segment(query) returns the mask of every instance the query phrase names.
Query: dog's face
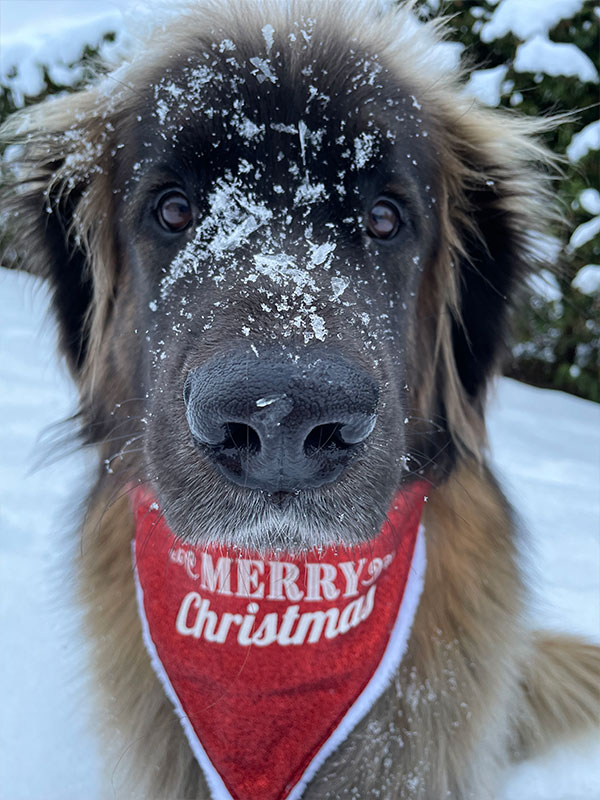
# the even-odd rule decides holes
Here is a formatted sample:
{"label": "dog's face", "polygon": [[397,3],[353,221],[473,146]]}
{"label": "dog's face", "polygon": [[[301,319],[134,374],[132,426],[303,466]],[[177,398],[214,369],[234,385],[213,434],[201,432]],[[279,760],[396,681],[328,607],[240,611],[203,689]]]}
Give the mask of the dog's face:
{"label": "dog's face", "polygon": [[[517,210],[507,206],[512,177],[494,173],[494,153],[480,152],[468,123],[462,130],[423,82],[400,75],[397,58],[333,31],[330,18],[290,20],[276,28],[262,20],[201,36],[179,36],[179,46],[132,71],[110,106],[99,111],[97,99],[85,134],[74,123],[61,140],[72,149],[60,168],[72,173],[45,198],[55,214],[44,234],[55,250],[60,239],[78,278],[69,282],[63,265],[50,266],[65,346],[81,384],[91,440],[102,442],[109,470],[124,464],[127,480],[150,480],[172,528],[183,537],[251,546],[301,548],[338,541],[356,542],[376,535],[395,492],[415,477],[450,466],[461,426],[474,429],[487,374],[495,361],[507,296],[521,261]],[[70,221],[86,232],[89,254],[64,233]],[[80,172],[77,157],[89,160],[91,152],[97,164]]]}
{"label": "dog's face", "polygon": [[[424,264],[431,259],[439,233],[435,196],[436,166],[424,113],[409,88],[402,87],[374,53],[355,52],[348,58],[341,41],[324,54],[276,36],[267,55],[263,41],[216,42],[158,69],[130,112],[140,123],[118,154],[118,229],[130,278],[117,299],[116,316],[130,314],[138,331],[141,386],[129,385],[131,396],[147,391],[145,449],[159,498],[175,531],[192,536],[202,534],[246,543],[303,546],[321,542],[368,537],[378,532],[395,488],[419,463],[411,452],[408,419],[413,415],[410,394],[417,294]],[[332,48],[340,63],[331,63]]]}

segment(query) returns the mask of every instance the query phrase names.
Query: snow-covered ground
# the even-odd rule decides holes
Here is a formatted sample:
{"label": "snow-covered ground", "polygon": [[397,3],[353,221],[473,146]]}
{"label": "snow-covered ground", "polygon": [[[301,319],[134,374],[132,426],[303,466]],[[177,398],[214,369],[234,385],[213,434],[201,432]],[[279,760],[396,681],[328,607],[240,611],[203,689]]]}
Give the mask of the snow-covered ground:
{"label": "snow-covered ground", "polygon": [[[78,610],[74,601],[70,567],[78,545],[73,501],[81,496],[94,461],[78,452],[34,471],[45,449],[38,440],[46,428],[74,411],[75,393],[63,366],[55,358],[55,330],[47,315],[48,296],[42,284],[29,276],[0,269],[0,482],[0,797],[4,800],[106,800],[99,791],[101,766],[97,744],[87,726],[91,705],[85,682],[86,644],[78,630]],[[525,552],[534,598],[534,624],[581,633],[600,640],[600,406],[556,392],[542,391],[503,379],[493,404],[490,427],[492,453],[501,477],[532,535]],[[600,741],[559,750],[543,759],[512,769],[502,800],[589,800],[600,795]]]}

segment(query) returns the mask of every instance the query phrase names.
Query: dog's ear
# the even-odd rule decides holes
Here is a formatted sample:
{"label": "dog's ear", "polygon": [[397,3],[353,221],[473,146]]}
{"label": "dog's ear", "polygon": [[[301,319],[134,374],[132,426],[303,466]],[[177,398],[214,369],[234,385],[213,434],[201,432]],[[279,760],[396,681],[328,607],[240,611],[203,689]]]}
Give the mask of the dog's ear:
{"label": "dog's ear", "polygon": [[544,265],[550,224],[560,221],[554,198],[549,191],[550,172],[555,163],[554,157],[536,140],[539,131],[553,123],[537,121],[530,122],[507,115],[478,110],[460,134],[460,143],[456,141],[457,153],[463,168],[463,184],[460,198],[449,202],[461,248],[457,259],[459,287],[452,331],[454,359],[461,384],[471,401],[480,402],[489,377],[500,365],[509,336],[509,313],[514,305],[515,297],[527,276]]}
{"label": "dog's ear", "polygon": [[[111,296],[110,268],[118,263],[114,250],[116,243],[110,234],[111,192],[107,189],[111,164],[108,157],[110,125],[102,124],[98,97],[91,91],[51,100],[16,114],[4,125],[0,133],[1,141],[8,146],[4,162],[0,206],[14,265],[48,280],[59,325],[61,348],[73,373],[79,378],[84,374],[89,358],[94,332],[107,312]],[[94,209],[100,198],[102,207]]]}
{"label": "dog's ear", "polygon": [[432,104],[438,111],[436,146],[440,162],[439,193],[442,232],[440,249],[426,279],[421,305],[421,318],[438,320],[429,333],[432,350],[436,355],[428,381],[430,388],[424,395],[443,399],[442,409],[432,409],[431,403],[421,406],[445,417],[452,437],[459,447],[478,453],[485,438],[483,408],[489,378],[497,372],[506,349],[511,308],[518,290],[529,273],[539,268],[544,256],[540,243],[547,235],[551,222],[560,220],[555,201],[549,190],[549,177],[556,164],[554,158],[538,141],[537,134],[556,123],[525,120],[510,114],[479,108],[459,97],[452,107],[443,103]]}

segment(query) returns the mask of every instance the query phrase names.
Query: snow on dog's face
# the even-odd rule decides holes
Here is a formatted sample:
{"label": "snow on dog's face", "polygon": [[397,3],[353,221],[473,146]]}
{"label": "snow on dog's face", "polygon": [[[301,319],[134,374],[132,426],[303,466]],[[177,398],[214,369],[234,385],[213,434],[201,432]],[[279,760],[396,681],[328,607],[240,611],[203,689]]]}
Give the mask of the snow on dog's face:
{"label": "snow on dog's face", "polygon": [[[360,36],[358,11],[337,25],[334,4],[312,14],[248,5],[243,15],[232,6],[187,16],[169,28],[140,59],[98,88],[47,108],[44,136],[26,133],[29,156],[47,175],[45,201],[50,212],[45,241],[54,254],[43,270],[53,279],[65,348],[80,384],[90,439],[103,442],[107,468],[130,478],[150,481],[173,530],[180,536],[258,547],[307,547],[339,541],[356,542],[376,535],[398,487],[423,474],[434,477],[449,469],[457,451],[476,453],[482,441],[481,396],[500,343],[507,297],[527,256],[521,231],[533,227],[537,208],[526,162],[541,152],[506,123],[501,139],[492,116],[464,103],[426,51],[434,42],[404,13]],[[68,107],[71,120],[58,140],[64,155],[49,154],[48,133]],[[61,239],[73,271],[68,280],[59,251]],[[26,198],[40,197],[38,183]]]}
{"label": "snow on dog's face", "polygon": [[[148,332],[146,449],[159,497],[174,530],[194,536],[196,532],[236,541],[301,545],[373,535],[379,530],[393,492],[412,467],[406,418],[412,416],[408,360],[422,266],[430,259],[439,234],[435,190],[437,170],[424,112],[410,88],[401,86],[379,56],[335,41],[325,51],[309,42],[320,34],[297,25],[296,33],[264,27],[258,37],[219,40],[161,66],[134,105],[139,131],[120,152],[117,185],[123,188],[119,232],[127,247],[132,286],[121,302],[135,306],[139,329]],[[242,369],[239,381],[224,382],[219,397],[198,396],[198,405],[216,404],[215,433],[189,428],[183,387],[191,372],[209,364],[216,375]],[[327,393],[345,394],[348,382],[373,395],[362,438],[350,444],[335,435],[348,416],[358,414],[353,397],[328,402]],[[255,450],[278,462],[276,472],[251,461]],[[241,397],[248,407],[223,412]],[[329,454],[310,453],[311,441]]]}

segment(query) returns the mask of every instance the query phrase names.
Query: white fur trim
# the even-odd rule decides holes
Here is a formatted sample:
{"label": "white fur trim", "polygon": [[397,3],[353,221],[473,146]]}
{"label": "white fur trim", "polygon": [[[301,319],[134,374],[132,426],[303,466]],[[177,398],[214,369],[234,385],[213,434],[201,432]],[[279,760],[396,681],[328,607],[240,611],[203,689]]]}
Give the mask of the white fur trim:
{"label": "white fur trim", "polygon": [[[424,585],[426,566],[426,560],[424,526],[420,524],[404,593],[392,633],[380,662],[367,685],[330,736],[316,754],[288,796],[285,800],[299,800],[310,781],[327,759],[347,737],[389,685],[405,653],[409,637]],[[132,551],[137,600],[144,641],[154,669],[180,720],[192,750],[205,775],[213,800],[234,800],[203,747],[182,707],[159,657],[150,633],[143,602],[143,591],[140,584],[135,557],[135,542],[132,542]]]}

